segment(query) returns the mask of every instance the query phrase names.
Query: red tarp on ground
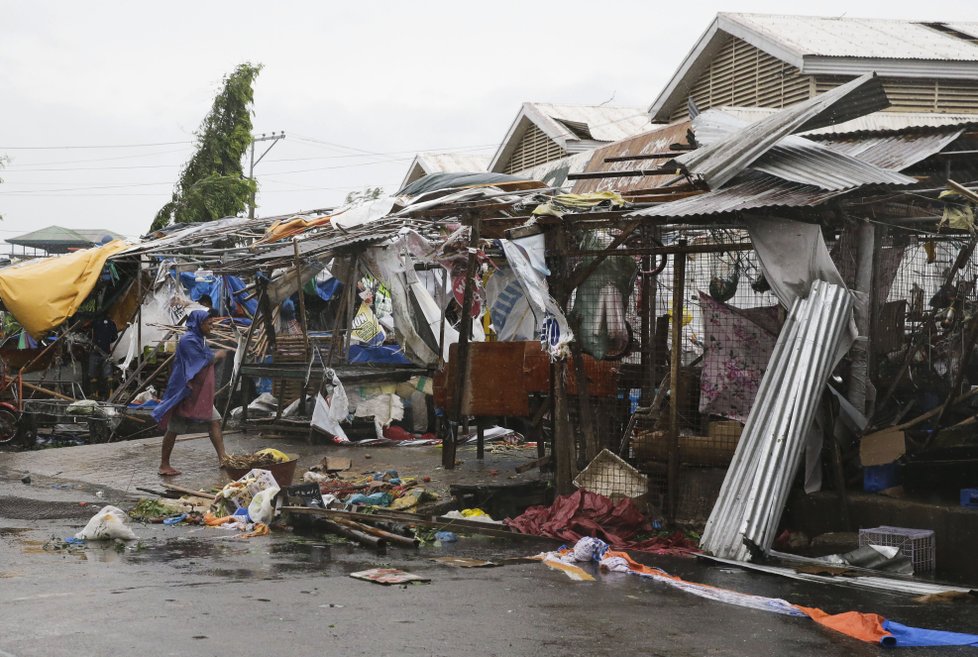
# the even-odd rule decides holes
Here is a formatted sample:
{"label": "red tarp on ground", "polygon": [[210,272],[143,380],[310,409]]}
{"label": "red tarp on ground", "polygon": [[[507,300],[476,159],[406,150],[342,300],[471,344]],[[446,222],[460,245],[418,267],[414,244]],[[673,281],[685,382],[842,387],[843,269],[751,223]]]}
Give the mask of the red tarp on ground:
{"label": "red tarp on ground", "polygon": [[547,536],[574,542],[584,536],[593,536],[601,539],[618,549],[629,549],[657,554],[687,554],[698,551],[696,545],[678,531],[665,538],[656,537],[638,541],[634,541],[635,535],[652,531],[651,523],[630,499],[625,498],[616,503],[609,498],[586,490],[579,490],[569,495],[558,497],[550,507],[532,506],[515,519],[505,519],[505,524],[520,533]]}

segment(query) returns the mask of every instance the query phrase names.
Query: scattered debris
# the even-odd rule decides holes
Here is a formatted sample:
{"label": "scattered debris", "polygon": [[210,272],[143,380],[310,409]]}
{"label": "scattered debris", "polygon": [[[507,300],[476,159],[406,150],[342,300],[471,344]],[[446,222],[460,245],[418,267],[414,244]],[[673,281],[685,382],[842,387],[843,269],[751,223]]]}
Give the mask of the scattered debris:
{"label": "scattered debris", "polygon": [[425,583],[430,582],[430,578],[426,578],[393,568],[375,568],[368,570],[351,573],[350,577],[385,585],[389,585],[415,583]]}
{"label": "scattered debris", "polygon": [[443,564],[463,568],[473,568],[496,567],[502,565],[496,562],[478,559],[450,556],[445,556],[432,559],[432,561]]}

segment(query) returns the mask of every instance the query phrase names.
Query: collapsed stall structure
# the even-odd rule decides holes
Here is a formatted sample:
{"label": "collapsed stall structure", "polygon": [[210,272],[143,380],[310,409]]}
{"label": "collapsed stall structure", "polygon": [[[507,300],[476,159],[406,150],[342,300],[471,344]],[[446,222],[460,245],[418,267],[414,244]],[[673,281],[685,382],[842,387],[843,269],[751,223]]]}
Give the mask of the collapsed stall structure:
{"label": "collapsed stall structure", "polygon": [[[68,283],[64,311],[36,325],[5,284],[32,265],[0,272],[0,299],[34,339],[57,331],[63,338],[39,346],[48,355],[71,343],[79,310],[95,293],[102,297],[94,313],[113,313],[120,335],[112,353],[121,375],[108,401],[129,408],[160,395],[185,312],[203,302],[228,318],[213,340],[236,354],[218,378],[225,420],[320,439],[443,443],[443,466],[454,468],[457,446],[474,426],[480,458],[489,425],[520,431],[539,446],[538,466],[553,473],[556,491],[566,494],[607,450],[641,469],[651,503],[675,523],[709,520],[702,547],[720,556],[742,559],[769,550],[793,490],[831,488],[832,512],[843,528],[854,522],[848,492],[864,477],[867,488],[892,486],[899,470],[912,494],[936,495],[971,486],[972,354],[978,335],[974,298],[975,126],[959,116],[921,119],[879,112],[889,103],[878,77],[869,74],[783,110],[716,108],[598,149],[570,192],[498,173],[438,174],[422,178],[392,197],[352,207],[252,220],[237,218],[174,228],[133,245],[104,245],[85,267],[92,286]],[[77,389],[54,382],[21,393],[78,398]]]}

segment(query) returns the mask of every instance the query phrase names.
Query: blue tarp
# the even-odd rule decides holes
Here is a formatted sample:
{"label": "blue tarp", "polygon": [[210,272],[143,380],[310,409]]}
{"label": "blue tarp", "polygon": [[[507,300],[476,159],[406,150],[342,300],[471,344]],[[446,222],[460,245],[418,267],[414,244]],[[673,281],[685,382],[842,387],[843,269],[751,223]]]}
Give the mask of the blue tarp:
{"label": "blue tarp", "polygon": [[883,629],[889,632],[893,637],[884,637],[880,643],[885,647],[923,647],[946,646],[969,646],[978,647],[978,635],[911,627],[903,625],[894,621],[886,620],[883,623]]}
{"label": "blue tarp", "polygon": [[196,275],[191,272],[182,272],[179,276],[179,280],[193,301],[197,301],[204,295],[209,296],[217,310],[223,314],[247,314],[252,317],[256,314],[258,305],[257,300],[253,299],[246,300],[245,284],[239,277],[229,275],[209,277],[205,280],[198,280]]}
{"label": "blue tarp", "polygon": [[349,349],[348,362],[352,364],[363,363],[385,364],[398,365],[412,365],[413,363],[405,357],[400,347],[393,345],[365,346],[352,344]]}
{"label": "blue tarp", "polygon": [[342,289],[342,284],[337,278],[333,277],[324,281],[320,281],[314,278],[305,286],[304,290],[308,293],[314,294],[324,301],[328,301],[335,297]]}

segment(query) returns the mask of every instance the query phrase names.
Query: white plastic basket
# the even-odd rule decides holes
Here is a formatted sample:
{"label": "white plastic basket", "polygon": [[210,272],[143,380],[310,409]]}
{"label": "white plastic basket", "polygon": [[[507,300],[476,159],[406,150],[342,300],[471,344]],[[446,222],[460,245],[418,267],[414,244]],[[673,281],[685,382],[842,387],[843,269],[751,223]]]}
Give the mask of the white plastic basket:
{"label": "white plastic basket", "polygon": [[903,555],[911,560],[915,573],[922,573],[933,572],[936,567],[936,551],[935,538],[933,530],[881,526],[875,528],[859,530],[859,546],[873,545],[897,547]]}
{"label": "white plastic basket", "polygon": [[648,478],[622,459],[607,449],[603,449],[573,481],[574,485],[580,488],[615,499],[623,497],[634,498],[644,495],[648,492]]}

